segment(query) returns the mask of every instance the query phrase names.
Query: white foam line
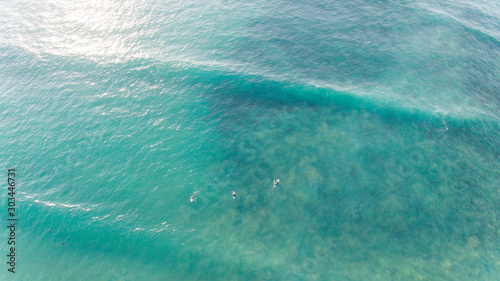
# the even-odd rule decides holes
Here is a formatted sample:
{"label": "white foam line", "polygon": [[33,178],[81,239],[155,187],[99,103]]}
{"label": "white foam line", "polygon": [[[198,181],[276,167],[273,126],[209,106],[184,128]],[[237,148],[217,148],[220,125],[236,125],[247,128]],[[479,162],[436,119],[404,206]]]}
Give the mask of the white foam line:
{"label": "white foam line", "polygon": [[[70,211],[77,209],[82,210],[86,212],[91,210],[91,208],[87,208],[83,207],[79,204],[71,204],[55,203],[46,201],[34,200],[33,201],[33,202],[45,205],[45,206],[54,207],[61,207],[68,208],[72,209]],[[28,196],[26,196],[26,198],[31,198]],[[98,205],[92,205],[94,207]]]}

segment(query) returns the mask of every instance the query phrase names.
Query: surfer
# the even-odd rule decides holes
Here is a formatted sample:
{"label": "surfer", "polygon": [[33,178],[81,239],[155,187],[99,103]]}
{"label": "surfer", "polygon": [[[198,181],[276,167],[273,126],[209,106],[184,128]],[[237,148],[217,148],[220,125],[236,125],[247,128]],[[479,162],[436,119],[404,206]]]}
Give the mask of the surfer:
{"label": "surfer", "polygon": [[273,182],[273,188],[276,188],[280,181],[279,179],[275,180]]}
{"label": "surfer", "polygon": [[195,191],[197,192],[194,192],[190,198],[190,202],[193,202],[195,199],[195,194],[199,191]]}
{"label": "surfer", "polygon": [[233,201],[236,197],[236,194],[234,190],[233,189],[232,193]]}

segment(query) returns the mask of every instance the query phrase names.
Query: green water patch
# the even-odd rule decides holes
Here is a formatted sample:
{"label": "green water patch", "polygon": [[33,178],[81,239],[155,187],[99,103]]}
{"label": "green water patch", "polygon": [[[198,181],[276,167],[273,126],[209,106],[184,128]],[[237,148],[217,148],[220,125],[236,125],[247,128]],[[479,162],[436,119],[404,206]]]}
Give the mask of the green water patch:
{"label": "green water patch", "polygon": [[[348,280],[413,280],[437,278],[447,280],[466,278],[487,280],[498,273],[497,255],[499,196],[497,189],[499,172],[498,129],[494,124],[475,121],[443,123],[436,118],[417,118],[421,115],[394,114],[389,118],[376,110],[287,103],[279,104],[239,93],[217,103],[221,121],[221,142],[227,154],[226,163],[232,167],[230,185],[227,189],[226,202],[201,217],[210,233],[217,233],[219,244],[231,244],[247,262],[260,263],[262,268],[269,267],[270,280],[329,280],[338,278]],[[229,189],[235,189],[239,195],[237,200],[231,201]],[[280,177],[281,185],[272,189],[272,180]],[[227,252],[228,259],[234,259],[235,252]]]}

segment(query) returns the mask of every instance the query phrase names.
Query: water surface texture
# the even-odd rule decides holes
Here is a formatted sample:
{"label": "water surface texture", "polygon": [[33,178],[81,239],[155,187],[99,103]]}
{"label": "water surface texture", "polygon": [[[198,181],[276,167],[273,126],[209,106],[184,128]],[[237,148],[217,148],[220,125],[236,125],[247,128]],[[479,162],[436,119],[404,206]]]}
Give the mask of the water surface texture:
{"label": "water surface texture", "polygon": [[[16,167],[18,211],[16,275],[6,272],[7,228],[1,231],[1,280],[408,280],[500,280],[500,2],[494,0],[468,1],[291,1],[277,0],[235,1],[132,1],[8,0],[0,2],[0,157],[5,176],[8,168]],[[7,189],[2,190],[2,223],[6,223]],[[279,177],[281,183],[274,189],[271,182]],[[197,191],[195,202],[188,200]]]}

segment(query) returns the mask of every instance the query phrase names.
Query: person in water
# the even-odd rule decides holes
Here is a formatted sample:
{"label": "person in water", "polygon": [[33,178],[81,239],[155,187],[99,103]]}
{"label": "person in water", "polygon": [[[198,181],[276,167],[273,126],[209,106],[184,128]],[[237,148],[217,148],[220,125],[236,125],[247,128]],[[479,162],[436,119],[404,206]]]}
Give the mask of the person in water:
{"label": "person in water", "polygon": [[193,202],[195,199],[195,195],[197,192],[197,191],[193,193],[190,199],[190,202]]}
{"label": "person in water", "polygon": [[275,180],[273,182],[273,187],[276,188],[280,181],[279,179]]}
{"label": "person in water", "polygon": [[236,194],[234,190],[233,189],[232,193],[233,201],[236,197]]}

